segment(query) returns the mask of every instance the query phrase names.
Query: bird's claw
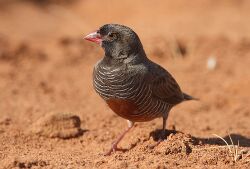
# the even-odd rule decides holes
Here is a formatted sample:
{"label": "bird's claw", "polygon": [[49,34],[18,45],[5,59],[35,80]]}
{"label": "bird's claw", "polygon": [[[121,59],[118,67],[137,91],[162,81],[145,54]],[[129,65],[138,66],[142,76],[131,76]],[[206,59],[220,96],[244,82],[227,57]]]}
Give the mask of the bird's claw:
{"label": "bird's claw", "polygon": [[113,153],[118,150],[117,145],[116,143],[112,143],[110,150],[103,155],[107,156],[111,155],[112,151]]}

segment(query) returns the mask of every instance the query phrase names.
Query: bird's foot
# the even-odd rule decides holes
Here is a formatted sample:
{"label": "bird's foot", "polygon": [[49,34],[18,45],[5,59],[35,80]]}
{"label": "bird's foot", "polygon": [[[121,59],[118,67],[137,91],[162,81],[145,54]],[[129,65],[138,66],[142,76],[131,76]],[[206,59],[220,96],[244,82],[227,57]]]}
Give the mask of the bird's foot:
{"label": "bird's foot", "polygon": [[108,156],[117,151],[121,151],[124,152],[128,150],[126,149],[118,148],[116,143],[113,143],[111,146],[110,150],[105,153],[104,156]]}
{"label": "bird's foot", "polygon": [[117,151],[118,150],[117,145],[118,144],[112,143],[110,150],[105,153],[104,155],[107,156],[111,155],[111,153]]}
{"label": "bird's foot", "polygon": [[119,151],[124,151],[122,152],[126,151],[126,150],[118,148],[117,147],[118,144],[123,138],[126,134],[126,132],[127,134],[132,127],[133,129],[134,123],[134,122],[129,121],[129,126],[117,139],[117,140],[112,143],[111,148],[109,151],[104,154],[106,156],[111,155],[112,152]]}

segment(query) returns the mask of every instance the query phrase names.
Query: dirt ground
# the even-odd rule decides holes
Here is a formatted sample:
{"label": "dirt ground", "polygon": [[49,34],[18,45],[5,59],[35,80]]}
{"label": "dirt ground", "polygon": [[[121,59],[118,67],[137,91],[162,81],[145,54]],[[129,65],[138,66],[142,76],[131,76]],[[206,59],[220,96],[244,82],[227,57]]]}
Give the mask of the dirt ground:
{"label": "dirt ground", "polygon": [[[76,0],[72,1],[54,0],[12,0],[8,1],[0,0],[0,157],[0,168],[134,168],[250,168],[250,69],[250,2],[246,0],[232,0],[156,1],[118,1]],[[96,45],[83,40],[83,36],[106,23],[120,23],[131,27],[137,32],[141,39],[149,58],[165,67],[176,79],[184,91],[200,99],[200,101],[191,101],[180,104],[171,110],[167,123],[167,139],[154,149],[151,145],[156,143],[162,124],[162,120],[158,119],[145,123],[139,123],[124,139],[119,146],[123,149],[107,157],[102,154],[109,149],[112,141],[127,127],[127,122],[113,113],[95,92],[92,86],[92,72],[94,64],[104,55],[102,49]],[[218,137],[213,134],[223,137],[231,145],[229,133],[235,146],[228,146]]]}

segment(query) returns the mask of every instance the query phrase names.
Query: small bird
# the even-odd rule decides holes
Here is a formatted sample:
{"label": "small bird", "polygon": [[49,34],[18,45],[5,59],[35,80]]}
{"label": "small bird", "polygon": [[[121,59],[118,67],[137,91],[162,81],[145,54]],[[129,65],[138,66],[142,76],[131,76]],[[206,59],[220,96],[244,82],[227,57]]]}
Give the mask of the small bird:
{"label": "small bird", "polygon": [[109,155],[117,150],[117,146],[118,144],[129,130],[133,127],[135,122],[144,122],[152,120],[159,117],[163,117],[163,128],[160,141],[164,140],[167,117],[171,108],[180,103],[187,100],[194,100],[195,98],[182,92],[178,84],[168,71],[159,65],[151,61],[146,55],[141,42],[137,34],[130,28],[126,26],[117,24],[105,24],[96,31],[88,35],[83,39],[97,43],[104,49],[105,54],[103,58],[95,65],[93,73],[93,85],[95,90],[104,100],[107,104],[115,113],[123,118],[128,120],[128,127],[113,143],[110,150],[105,155]]}

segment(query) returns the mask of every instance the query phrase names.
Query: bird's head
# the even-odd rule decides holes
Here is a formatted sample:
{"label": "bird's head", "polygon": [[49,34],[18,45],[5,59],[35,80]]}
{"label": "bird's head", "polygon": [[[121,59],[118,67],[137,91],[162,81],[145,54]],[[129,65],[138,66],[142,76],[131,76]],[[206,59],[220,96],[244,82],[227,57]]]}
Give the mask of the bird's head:
{"label": "bird's head", "polygon": [[117,24],[106,24],[101,27],[95,32],[91,33],[84,38],[85,39],[96,43],[101,45],[105,52],[105,55],[114,59],[125,59],[130,57],[131,56],[135,56],[139,54],[139,53],[143,53],[140,55],[145,55],[142,45],[138,36],[132,29],[126,26],[121,25]]}

